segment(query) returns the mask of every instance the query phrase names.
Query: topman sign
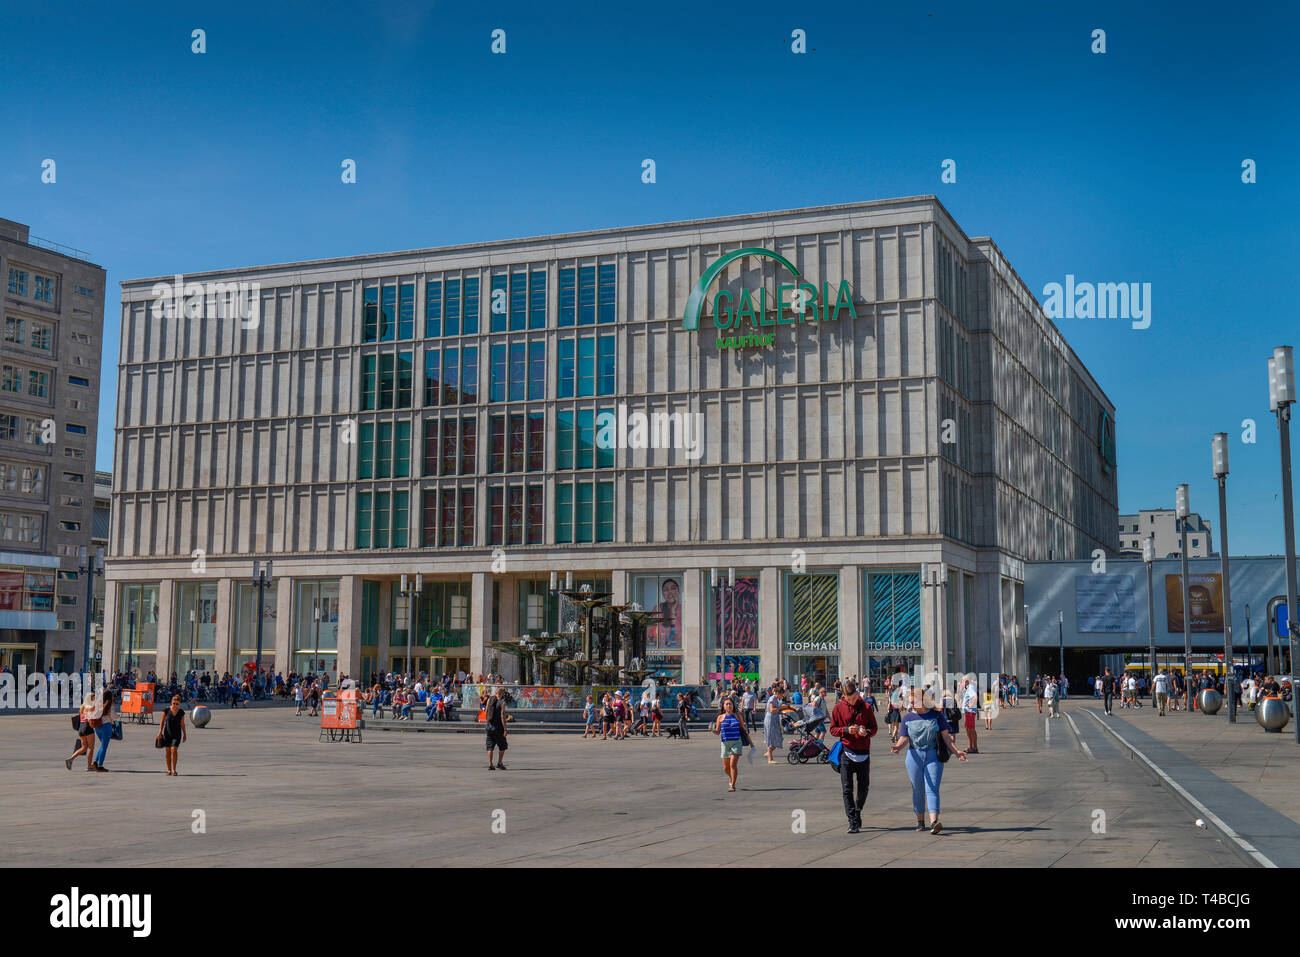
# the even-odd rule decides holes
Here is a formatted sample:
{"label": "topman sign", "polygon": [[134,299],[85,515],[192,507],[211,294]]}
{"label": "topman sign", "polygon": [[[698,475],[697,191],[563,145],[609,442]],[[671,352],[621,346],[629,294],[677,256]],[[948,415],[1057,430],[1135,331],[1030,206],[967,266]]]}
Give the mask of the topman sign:
{"label": "topman sign", "polygon": [[847,281],[842,279],[834,296],[831,283],[823,283],[820,291],[816,285],[805,281],[796,267],[778,253],[763,248],[751,247],[728,252],[708,267],[690,293],[683,318],[683,329],[698,330],[709,287],[723,270],[737,259],[753,256],[774,259],[798,281],[777,285],[770,302],[766,288],[760,285],[756,291],[743,287],[738,295],[721,288],[713,295],[713,323],[718,330],[729,334],[717,337],[718,349],[754,346],[770,346],[775,340],[774,332],[762,332],[763,327],[807,321],[823,322],[839,320],[843,314],[856,319],[852,296]]}

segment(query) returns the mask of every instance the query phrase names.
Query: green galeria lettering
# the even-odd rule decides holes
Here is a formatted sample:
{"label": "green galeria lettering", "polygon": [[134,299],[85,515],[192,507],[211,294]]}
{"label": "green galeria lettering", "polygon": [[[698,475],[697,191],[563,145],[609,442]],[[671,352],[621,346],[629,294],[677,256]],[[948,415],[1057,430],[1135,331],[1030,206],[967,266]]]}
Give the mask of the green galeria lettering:
{"label": "green galeria lettering", "polygon": [[[733,300],[732,294],[725,290],[719,290],[715,297],[714,302],[713,319],[716,327],[725,329],[730,326],[733,313],[730,304]],[[721,300],[725,297],[728,305],[724,310],[721,304]]]}

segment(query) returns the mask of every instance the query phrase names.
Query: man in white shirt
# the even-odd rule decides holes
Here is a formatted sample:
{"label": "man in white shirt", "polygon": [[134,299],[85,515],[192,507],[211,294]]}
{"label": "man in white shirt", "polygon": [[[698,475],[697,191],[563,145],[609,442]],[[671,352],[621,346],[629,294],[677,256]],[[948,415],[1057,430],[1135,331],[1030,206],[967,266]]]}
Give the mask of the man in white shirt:
{"label": "man in white shirt", "polygon": [[1153,686],[1155,694],[1156,704],[1159,710],[1159,715],[1164,716],[1168,701],[1169,679],[1162,668],[1159,670],[1153,681]]}
{"label": "man in white shirt", "polygon": [[968,753],[979,753],[977,747],[976,716],[979,709],[977,682],[973,679],[967,679],[963,681],[962,701],[963,721],[968,741]]}

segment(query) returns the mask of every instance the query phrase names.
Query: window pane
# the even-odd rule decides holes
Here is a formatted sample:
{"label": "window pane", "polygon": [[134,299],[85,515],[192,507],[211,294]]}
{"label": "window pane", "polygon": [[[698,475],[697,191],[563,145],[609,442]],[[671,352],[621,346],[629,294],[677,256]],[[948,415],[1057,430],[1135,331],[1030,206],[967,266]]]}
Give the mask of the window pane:
{"label": "window pane", "polygon": [[572,267],[559,269],[559,308],[557,322],[558,327],[568,327],[575,325],[576,287],[576,270]]}
{"label": "window pane", "polygon": [[615,391],[615,338],[612,334],[599,337],[598,360],[598,375],[597,392],[601,395],[612,395]]}
{"label": "window pane", "polygon": [[555,510],[556,518],[555,539],[556,543],[571,543],[573,528],[573,485],[568,483],[558,483],[556,487],[556,506]]}
{"label": "window pane", "polygon": [[389,548],[390,514],[389,510],[390,500],[390,492],[375,492],[375,502],[373,536],[375,548]]}
{"label": "window pane", "polygon": [[374,436],[374,423],[361,424],[359,431],[358,454],[358,479],[364,479],[373,478]]}
{"label": "window pane", "polygon": [[442,448],[440,474],[445,475],[456,475],[458,442],[456,419],[444,419],[442,423]]}
{"label": "window pane", "polygon": [[466,403],[473,403],[477,401],[478,366],[478,347],[466,347],[462,351],[461,402]]}
{"label": "window pane", "polygon": [[510,283],[509,326],[510,331],[521,331],[527,327],[527,274],[523,272],[515,272],[510,275]]}
{"label": "window pane", "polygon": [[393,284],[389,284],[382,287],[381,304],[379,319],[379,341],[394,341],[396,330],[396,311],[397,287]]}
{"label": "window pane", "polygon": [[446,547],[455,545],[455,521],[456,517],[455,500],[455,490],[449,489],[440,490],[440,509],[441,517],[439,541],[439,546]]}
{"label": "window pane", "polygon": [[613,542],[614,511],[613,482],[599,482],[597,486],[596,515],[596,542]]}
{"label": "window pane", "polygon": [[603,444],[599,441],[602,422],[602,415],[607,416],[604,423],[614,422],[615,410],[606,408],[597,410],[596,425],[597,442],[596,461],[596,468],[613,468],[615,463],[615,446],[613,441],[609,441],[609,435],[606,436],[607,441]]}
{"label": "window pane", "polygon": [[361,549],[367,549],[371,547],[371,493],[358,493],[357,497],[356,532],[356,548]]}
{"label": "window pane", "polygon": [[473,475],[476,471],[476,433],[477,419],[469,417],[461,420],[461,447],[462,453],[461,458],[460,475]]}
{"label": "window pane", "polygon": [[491,350],[491,368],[490,401],[496,402],[505,400],[506,394],[507,370],[507,350],[505,345],[492,345]]}
{"label": "window pane", "polygon": [[508,471],[517,472],[523,471],[524,463],[525,435],[525,416],[518,414],[511,414],[509,418],[509,448]]}
{"label": "window pane", "polygon": [[438,544],[437,539],[437,521],[438,517],[437,492],[433,490],[425,490],[423,494],[422,519],[422,533],[421,544],[426,547],[434,547]]}
{"label": "window pane", "polygon": [[510,354],[509,385],[509,400],[514,401],[522,400],[526,397],[527,379],[526,354],[526,345],[522,343],[514,343],[509,346]]}
{"label": "window pane", "polygon": [[531,544],[541,543],[544,538],[544,488],[539,485],[528,486],[527,493],[527,516],[526,543]]}
{"label": "window pane", "polygon": [[527,471],[542,471],[544,467],[545,434],[544,430],[545,417],[543,412],[529,413],[527,425],[528,435]]}
{"label": "window pane", "polygon": [[575,483],[576,487],[574,509],[574,536],[576,542],[585,543],[592,542],[593,502],[593,485],[589,482]]}
{"label": "window pane", "polygon": [[414,324],[415,286],[413,282],[401,284],[400,289],[398,313],[398,338],[403,340],[413,338],[414,334],[413,328]]}
{"label": "window pane", "polygon": [[424,406],[438,406],[441,392],[440,377],[440,351],[435,349],[425,351],[425,391]]}
{"label": "window pane", "polygon": [[491,287],[490,308],[491,316],[490,331],[495,332],[506,331],[507,325],[508,294],[507,289],[508,277],[504,274],[491,276]]}
{"label": "window pane", "polygon": [[378,409],[392,409],[396,382],[395,369],[395,356],[391,353],[379,355],[379,370]]}
{"label": "window pane", "polygon": [[389,422],[378,423],[376,434],[376,461],[375,472],[377,478],[391,478],[392,460],[393,424]]}
{"label": "window pane", "polygon": [[408,546],[409,507],[408,505],[409,495],[408,491],[395,491],[393,495],[393,534],[392,547],[397,548],[404,548]]}
{"label": "window pane", "polygon": [[588,266],[579,268],[578,305],[578,325],[585,325],[595,324],[596,319],[595,313],[596,301],[596,270],[594,266]]}
{"label": "window pane", "polygon": [[438,457],[440,437],[439,432],[439,420],[431,418],[424,421],[424,455],[423,476],[434,476],[438,474]]}
{"label": "window pane", "polygon": [[459,399],[459,348],[443,349],[443,404],[456,404]]}
{"label": "window pane", "polygon": [[529,363],[528,386],[528,400],[533,401],[545,400],[545,355],[546,347],[544,341],[528,343]]}
{"label": "window pane", "polygon": [[459,544],[472,546],[474,542],[475,502],[475,492],[473,488],[465,488],[460,490],[460,517],[461,523],[459,537]]}
{"label": "window pane", "polygon": [[429,281],[426,286],[426,303],[425,336],[429,338],[436,338],[441,336],[442,330],[442,281]]}
{"label": "window pane", "polygon": [[561,339],[558,343],[557,397],[562,398],[572,398],[575,394],[575,344],[573,339]]}
{"label": "window pane", "polygon": [[505,466],[505,417],[501,415],[493,415],[490,421],[490,440],[491,456],[490,471],[494,473],[504,472]]}
{"label": "window pane", "polygon": [[378,338],[378,298],[379,292],[378,287],[372,287],[364,290],[363,318],[363,342],[375,342]]}
{"label": "window pane", "polygon": [[547,275],[544,270],[537,270],[530,273],[529,296],[529,329],[546,329],[546,281]]}
{"label": "window pane", "polygon": [[577,411],[576,461],[575,466],[580,469],[591,469],[594,465],[593,451],[594,447],[594,412],[591,408]]}
{"label": "window pane", "polygon": [[508,489],[507,544],[523,544],[523,528],[524,520],[523,497],[523,488],[519,486],[513,486]]}
{"label": "window pane", "polygon": [[615,322],[616,268],[613,263],[599,266],[599,323]]}
{"label": "window pane", "polygon": [[596,340],[592,335],[578,338],[577,385],[577,395],[582,396],[591,396],[595,394],[596,381],[595,374],[595,362]]}
{"label": "window pane", "polygon": [[464,278],[463,299],[461,313],[461,319],[462,333],[468,335],[477,334],[479,321],[479,277]]}
{"label": "window pane", "polygon": [[411,429],[411,424],[409,420],[396,422],[394,438],[394,477],[409,477],[410,473]]}
{"label": "window pane", "polygon": [[374,410],[376,406],[376,369],[377,357],[373,355],[363,356],[362,363],[363,368],[362,375],[362,410]]}
{"label": "window pane", "polygon": [[410,408],[412,403],[413,369],[413,352],[399,352],[397,357],[398,369],[398,378],[396,408]]}
{"label": "window pane", "polygon": [[573,468],[574,415],[572,411],[556,411],[556,448],[557,454],[556,469],[568,469]]}
{"label": "window pane", "polygon": [[488,545],[503,545],[504,517],[504,489],[500,487],[489,488],[489,530]]}
{"label": "window pane", "polygon": [[445,280],[444,330],[444,334],[450,336],[460,334],[460,280],[450,280]]}

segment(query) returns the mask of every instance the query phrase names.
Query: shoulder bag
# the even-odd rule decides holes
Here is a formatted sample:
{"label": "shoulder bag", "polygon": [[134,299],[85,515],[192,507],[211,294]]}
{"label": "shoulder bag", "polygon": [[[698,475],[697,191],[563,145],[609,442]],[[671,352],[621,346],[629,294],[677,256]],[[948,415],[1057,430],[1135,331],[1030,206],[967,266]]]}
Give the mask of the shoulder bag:
{"label": "shoulder bag", "polygon": [[937,759],[940,763],[944,763],[948,762],[951,756],[951,752],[947,745],[941,728],[938,732],[938,739],[936,748],[937,752]]}

